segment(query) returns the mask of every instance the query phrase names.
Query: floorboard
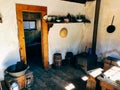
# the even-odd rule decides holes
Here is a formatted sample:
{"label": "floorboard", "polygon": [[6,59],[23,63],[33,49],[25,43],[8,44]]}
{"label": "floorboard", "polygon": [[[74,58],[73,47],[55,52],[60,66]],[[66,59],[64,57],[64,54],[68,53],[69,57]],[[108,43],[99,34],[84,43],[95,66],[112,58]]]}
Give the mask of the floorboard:
{"label": "floorboard", "polygon": [[62,66],[61,67],[56,69],[51,67],[51,68],[47,70],[43,69],[42,64],[42,62],[40,54],[41,52],[39,51],[40,49],[39,45],[38,45],[34,47],[29,47],[27,50],[28,53],[27,54],[28,63],[30,67],[30,69],[33,73],[34,77],[34,82],[31,88],[27,89],[30,90],[65,90],[65,85],[70,84],[68,83],[73,83],[71,84],[75,85],[75,89],[72,90],[86,90],[86,82],[81,80],[81,78],[84,74],[83,70],[77,69],[74,67],[70,65]]}
{"label": "floorboard", "polygon": [[85,88],[86,82],[85,82],[81,80],[81,76],[85,74],[82,72],[80,72],[82,71],[71,66],[60,66],[63,68],[57,69],[51,68],[47,70],[45,70],[42,68],[36,65],[32,64],[31,63],[30,69],[33,73],[34,77],[34,82],[31,88],[31,90],[65,90],[65,86],[70,83],[71,83],[75,85],[75,89],[72,90],[86,90]]}

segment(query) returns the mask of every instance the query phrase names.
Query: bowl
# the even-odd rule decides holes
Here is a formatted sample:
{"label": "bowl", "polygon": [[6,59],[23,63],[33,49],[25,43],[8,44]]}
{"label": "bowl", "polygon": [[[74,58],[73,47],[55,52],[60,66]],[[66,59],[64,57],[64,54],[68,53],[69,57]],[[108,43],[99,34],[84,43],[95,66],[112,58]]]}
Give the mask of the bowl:
{"label": "bowl", "polygon": [[82,22],[82,19],[77,19],[78,22]]}
{"label": "bowl", "polygon": [[56,22],[61,22],[61,20],[60,19],[56,19]]}
{"label": "bowl", "polygon": [[29,66],[28,65],[24,65],[24,66],[21,70],[17,71],[16,70],[16,64],[9,66],[5,71],[5,72],[14,77],[18,77],[24,75],[25,73],[29,68]]}

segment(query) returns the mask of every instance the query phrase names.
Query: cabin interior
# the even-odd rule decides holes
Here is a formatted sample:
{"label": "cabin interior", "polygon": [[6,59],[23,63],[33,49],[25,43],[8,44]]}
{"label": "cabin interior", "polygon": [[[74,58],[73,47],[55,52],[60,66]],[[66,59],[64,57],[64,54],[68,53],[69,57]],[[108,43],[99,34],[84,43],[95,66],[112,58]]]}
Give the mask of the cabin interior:
{"label": "cabin interior", "polygon": [[[98,68],[102,68],[105,71],[109,69],[105,67],[105,63],[106,57],[110,61],[110,65],[119,67],[119,65],[113,65],[111,60],[119,62],[120,58],[120,41],[119,37],[120,30],[119,32],[120,20],[120,0],[36,0],[32,1],[28,0],[0,0],[0,40],[1,44],[0,53],[0,81],[2,82],[0,90],[24,90],[19,83],[22,83],[23,79],[18,83],[20,89],[11,89],[12,85],[7,89],[5,89],[6,85],[4,81],[6,80],[6,69],[10,66],[15,64],[18,62],[23,62],[24,64],[29,66],[29,69],[32,73],[34,78],[33,87],[29,90],[44,90],[42,89],[49,90],[109,90],[109,89],[103,89],[101,85],[97,80],[94,84],[89,84],[93,86],[93,87],[88,89],[86,87],[88,85],[88,81],[81,80],[81,76],[88,74],[87,71]],[[72,89],[66,89],[65,86],[69,82],[76,86]],[[118,87],[113,87],[106,85],[111,90],[120,90],[120,82]],[[92,82],[93,79],[89,78]],[[110,69],[112,67],[108,65]],[[94,89],[95,83],[97,83],[95,87]],[[24,89],[27,90],[28,88]]]}

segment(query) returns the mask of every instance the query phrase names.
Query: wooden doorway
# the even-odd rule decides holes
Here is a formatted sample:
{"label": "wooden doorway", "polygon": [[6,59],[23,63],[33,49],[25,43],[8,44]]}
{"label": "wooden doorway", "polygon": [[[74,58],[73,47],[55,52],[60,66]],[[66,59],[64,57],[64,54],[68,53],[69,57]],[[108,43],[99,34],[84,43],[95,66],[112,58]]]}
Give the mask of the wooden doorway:
{"label": "wooden doorway", "polygon": [[[26,50],[25,46],[26,48],[25,43],[24,28],[23,19],[23,12],[36,12],[41,13],[41,17],[42,17],[47,14],[47,7],[40,6],[26,5],[20,4],[16,4],[16,13],[17,17],[18,31],[18,36],[20,47],[20,56],[21,60],[25,61],[23,62],[27,64]],[[43,66],[46,70],[49,66],[48,59],[48,26],[45,20],[42,18],[41,21],[41,43],[42,57]]]}

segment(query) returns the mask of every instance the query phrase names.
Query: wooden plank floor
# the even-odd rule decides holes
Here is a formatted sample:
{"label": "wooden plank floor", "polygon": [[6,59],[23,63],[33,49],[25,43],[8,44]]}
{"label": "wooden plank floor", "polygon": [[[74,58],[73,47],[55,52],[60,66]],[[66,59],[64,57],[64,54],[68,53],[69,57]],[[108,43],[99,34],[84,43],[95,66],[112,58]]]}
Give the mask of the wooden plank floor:
{"label": "wooden plank floor", "polygon": [[70,83],[74,84],[75,85],[75,89],[72,90],[86,90],[85,88],[86,82],[85,82],[81,80],[81,76],[84,74],[81,70],[77,69],[73,68],[75,67],[69,66],[63,66],[59,69],[49,68],[51,69],[45,70],[38,66],[32,63],[31,65],[30,63],[30,70],[33,71],[34,78],[34,82],[31,88],[29,89],[32,90],[65,90],[65,85],[69,84]]}
{"label": "wooden plank floor", "polygon": [[28,63],[30,66],[30,70],[33,71],[34,79],[34,84],[31,86],[33,87],[29,89],[32,90],[65,90],[65,85],[69,83],[71,83],[75,85],[75,89],[73,90],[86,90],[86,82],[82,81],[81,78],[81,77],[84,73],[79,69],[74,68],[74,67],[69,65],[67,66],[63,66],[59,69],[49,68],[51,69],[45,70],[42,68],[42,63],[40,55],[41,51],[40,53],[40,46],[38,45],[35,46],[27,48],[27,55]]}

